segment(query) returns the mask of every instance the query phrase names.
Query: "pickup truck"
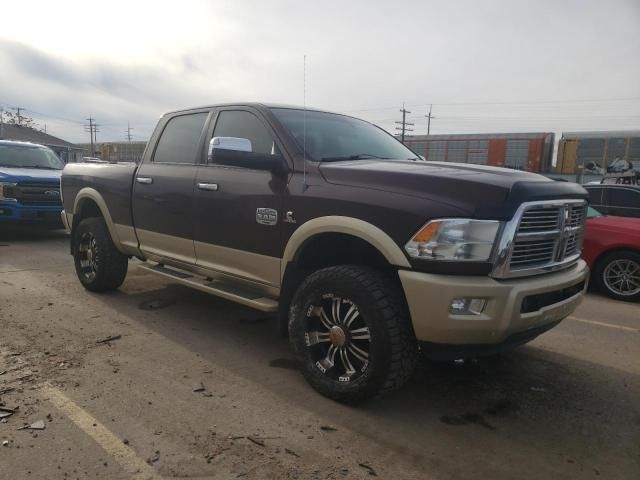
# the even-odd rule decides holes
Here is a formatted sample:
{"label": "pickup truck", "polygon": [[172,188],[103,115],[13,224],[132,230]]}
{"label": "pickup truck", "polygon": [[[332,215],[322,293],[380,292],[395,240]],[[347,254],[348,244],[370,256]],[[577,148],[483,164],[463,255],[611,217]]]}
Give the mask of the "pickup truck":
{"label": "pickup truck", "polygon": [[68,164],[62,174],[63,221],[71,233],[71,250],[79,280],[89,291],[100,292],[119,288],[126,276],[129,257],[145,261],[137,266],[177,282],[278,316],[278,329],[287,336],[304,377],[319,393],[341,402],[354,403],[396,389],[410,377],[419,353],[440,360],[494,354],[529,341],[569,316],[583,298],[589,270],[580,257],[588,195],[580,185],[552,181],[535,174],[477,165],[427,162],[383,130],[363,120],[318,110],[266,104],[227,104],[167,113],[160,119],[139,164]]}
{"label": "pickup truck", "polygon": [[25,142],[0,140],[0,226],[11,224],[31,224],[55,228],[61,228],[60,217],[62,206],[60,195],[60,178],[64,164],[51,149],[41,145]]}

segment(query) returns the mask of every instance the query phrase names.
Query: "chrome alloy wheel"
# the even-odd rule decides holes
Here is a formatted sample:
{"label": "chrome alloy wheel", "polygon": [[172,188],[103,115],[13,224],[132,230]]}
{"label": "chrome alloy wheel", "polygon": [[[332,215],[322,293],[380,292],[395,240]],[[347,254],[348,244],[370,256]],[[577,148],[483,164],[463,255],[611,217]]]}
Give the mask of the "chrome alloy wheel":
{"label": "chrome alloy wheel", "polygon": [[96,238],[91,232],[85,232],[80,239],[78,246],[80,268],[83,276],[90,281],[94,279],[97,273],[97,260],[98,250]]}
{"label": "chrome alloy wheel", "polygon": [[371,343],[371,333],[358,308],[351,300],[330,294],[325,294],[317,305],[310,305],[306,311],[305,334],[305,342],[316,368],[330,379],[342,382],[350,382],[363,375],[369,364],[369,358]]}
{"label": "chrome alloy wheel", "polygon": [[604,282],[607,288],[616,294],[623,296],[632,296],[640,293],[640,265],[635,261],[628,259],[619,259],[611,262],[605,269],[603,275]]}

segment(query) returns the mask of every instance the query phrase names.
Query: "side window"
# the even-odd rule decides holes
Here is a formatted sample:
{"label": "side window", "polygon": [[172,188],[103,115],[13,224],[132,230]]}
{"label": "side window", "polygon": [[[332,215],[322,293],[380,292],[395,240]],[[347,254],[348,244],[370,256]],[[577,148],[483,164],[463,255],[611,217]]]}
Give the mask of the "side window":
{"label": "side window", "polygon": [[274,141],[270,133],[260,119],[250,112],[242,111],[222,111],[218,117],[214,131],[213,137],[235,137],[248,139],[251,143],[253,153],[268,154],[273,154],[277,153]]}
{"label": "side window", "polygon": [[153,160],[154,163],[180,163],[191,164],[198,163],[198,148],[203,129],[208,113],[204,113],[190,114],[178,116],[173,118],[168,122],[163,131],[157,145]]}
{"label": "side window", "polygon": [[602,188],[588,188],[589,200],[592,205],[602,205]]}
{"label": "side window", "polygon": [[613,188],[609,190],[609,205],[611,206],[631,208],[640,208],[640,193],[630,189],[618,188]]}

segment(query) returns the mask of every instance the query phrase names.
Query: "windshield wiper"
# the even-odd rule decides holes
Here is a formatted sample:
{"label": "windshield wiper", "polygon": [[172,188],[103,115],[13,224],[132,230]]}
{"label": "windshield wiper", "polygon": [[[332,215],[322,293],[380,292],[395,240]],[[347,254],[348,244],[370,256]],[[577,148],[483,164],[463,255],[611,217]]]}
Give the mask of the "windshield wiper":
{"label": "windshield wiper", "polygon": [[321,161],[328,161],[326,162],[337,161],[360,160],[367,159],[388,159],[387,157],[383,157],[372,154],[362,153],[364,154],[359,154],[347,156],[323,157],[322,156]]}

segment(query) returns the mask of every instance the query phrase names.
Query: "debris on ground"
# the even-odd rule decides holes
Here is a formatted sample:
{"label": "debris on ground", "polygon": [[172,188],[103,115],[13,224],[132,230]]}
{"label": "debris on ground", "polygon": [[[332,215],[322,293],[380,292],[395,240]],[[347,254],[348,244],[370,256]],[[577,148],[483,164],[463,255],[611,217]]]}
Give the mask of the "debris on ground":
{"label": "debris on ground", "polygon": [[199,382],[193,389],[192,391],[197,393],[200,392],[204,392],[206,389],[202,382]]}
{"label": "debris on ground", "polygon": [[151,465],[152,464],[158,462],[160,458],[160,451],[158,450],[156,450],[153,456],[147,459],[147,463]]}
{"label": "debris on ground", "polygon": [[375,470],[369,465],[365,463],[358,463],[358,465],[367,471],[369,475],[373,476],[377,476],[377,474]]}
{"label": "debris on ground", "polygon": [[338,429],[332,426],[328,425],[321,425],[320,428],[321,430],[326,431],[337,431]]}
{"label": "debris on ground", "polygon": [[536,387],[532,386],[531,388],[530,386],[530,390],[534,392],[546,392],[546,388],[542,387]]}
{"label": "debris on ground", "polygon": [[7,388],[0,390],[0,395],[1,395],[15,391],[15,388],[11,387]]}
{"label": "debris on ground", "polygon": [[21,427],[20,427],[16,430],[22,430],[26,429],[31,430],[43,430],[47,427],[46,426],[43,420],[39,420],[29,425],[25,425]]}
{"label": "debris on ground", "polygon": [[7,446],[9,445],[9,441],[8,440],[4,440],[2,443],[3,446]]}
{"label": "debris on ground", "polygon": [[260,446],[264,447],[265,445],[264,441],[261,440],[257,438],[251,436],[247,436],[246,438],[253,443]]}
{"label": "debris on ground", "polygon": [[143,302],[139,305],[139,308],[145,310],[153,310],[165,308],[172,305],[176,303],[176,299],[158,299],[154,300]]}
{"label": "debris on ground", "polygon": [[96,344],[107,344],[110,342],[121,339],[121,335],[119,334],[115,335],[112,335],[102,339],[96,341]]}
{"label": "debris on ground", "polygon": [[300,455],[293,451],[287,448],[284,449],[286,453],[299,458],[300,456]]}

